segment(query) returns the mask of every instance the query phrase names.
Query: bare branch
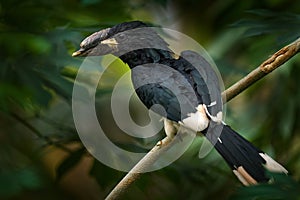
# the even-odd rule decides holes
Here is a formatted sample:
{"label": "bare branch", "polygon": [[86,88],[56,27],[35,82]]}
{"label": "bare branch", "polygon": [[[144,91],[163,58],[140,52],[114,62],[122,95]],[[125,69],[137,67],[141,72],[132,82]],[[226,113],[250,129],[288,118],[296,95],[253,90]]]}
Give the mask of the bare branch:
{"label": "bare branch", "polygon": [[147,168],[151,167],[155,162],[163,153],[174,145],[175,141],[176,141],[181,137],[177,135],[171,140],[170,138],[166,137],[164,140],[164,145],[161,146],[157,145],[152,148],[147,154],[147,155],[142,158],[135,166],[135,167],[131,169],[128,173],[118,184],[111,192],[106,198],[106,200],[110,200],[117,199],[127,190],[130,185],[140,177],[142,173],[139,173],[143,171],[148,171]]}
{"label": "bare branch", "polygon": [[[265,61],[257,68],[251,72],[246,76],[222,93],[223,102],[225,103],[232,99],[257,81],[283,64],[299,52],[300,46],[300,37],[297,40],[290,44],[284,47],[278,51]],[[175,142],[179,140],[182,136],[178,134],[172,140],[166,137],[164,140],[169,140],[162,146],[155,146],[144,158],[140,160],[134,168],[119,182],[107,197],[106,200],[111,200],[118,199],[129,187],[133,183],[141,176],[141,173],[135,173],[140,172],[152,165],[166,150],[172,147]]]}
{"label": "bare branch", "polygon": [[253,84],[283,64],[299,52],[300,48],[300,38],[297,39],[297,40],[279,50],[268,59],[265,61],[257,68],[251,72],[246,76],[236,83],[223,92],[222,95],[223,101],[224,103],[229,101],[236,96]]}
{"label": "bare branch", "polygon": [[150,150],[128,173],[117,185],[106,198],[106,200],[112,200],[120,198],[120,197],[128,188],[131,184],[139,178],[142,174],[141,172],[150,171],[147,169],[150,169],[152,165],[156,162],[161,155],[171,148],[177,143],[182,141],[184,137],[189,133],[185,131],[178,131],[178,134],[173,137],[174,138],[166,137],[162,140],[161,145],[159,143]]}

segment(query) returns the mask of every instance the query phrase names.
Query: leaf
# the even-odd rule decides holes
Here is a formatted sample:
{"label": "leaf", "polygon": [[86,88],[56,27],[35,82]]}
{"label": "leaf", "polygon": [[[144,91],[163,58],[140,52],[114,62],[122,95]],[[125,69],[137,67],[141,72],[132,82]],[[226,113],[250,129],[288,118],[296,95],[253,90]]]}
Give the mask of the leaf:
{"label": "leaf", "polygon": [[0,86],[0,110],[3,111],[7,112],[10,111],[9,108],[12,102],[18,105],[23,108],[27,107],[28,101],[26,101],[27,97],[30,96],[30,92],[24,88],[14,86],[14,85],[3,83],[1,83]]}
{"label": "leaf", "polygon": [[233,200],[241,199],[246,200],[260,199],[261,200],[292,199],[299,199],[300,197],[300,184],[293,180],[291,176],[288,176],[284,174],[278,173],[274,173],[268,172],[269,176],[272,177],[271,182],[272,183],[266,183],[245,187],[240,187],[230,199]]}
{"label": "leaf", "polygon": [[244,37],[250,37],[269,34],[272,35],[276,35],[278,40],[279,44],[285,44],[290,42],[294,40],[300,36],[300,32],[298,27],[300,26],[300,15],[288,12],[275,12],[268,10],[260,9],[255,10],[250,10],[247,12],[253,15],[251,18],[243,19],[239,20],[231,25],[231,27],[238,28],[246,28],[244,35]]}

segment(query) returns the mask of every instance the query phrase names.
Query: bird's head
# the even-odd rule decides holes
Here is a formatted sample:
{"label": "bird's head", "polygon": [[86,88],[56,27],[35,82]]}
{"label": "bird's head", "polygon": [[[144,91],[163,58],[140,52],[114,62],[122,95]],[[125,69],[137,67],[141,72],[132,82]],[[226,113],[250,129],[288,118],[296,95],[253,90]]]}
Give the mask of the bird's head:
{"label": "bird's head", "polygon": [[71,55],[75,57],[80,56],[84,57],[89,56],[99,56],[109,54],[113,54],[119,56],[134,50],[148,48],[152,48],[168,50],[168,44],[150,27],[146,24],[142,22],[138,21],[132,21],[130,22],[126,22],[116,25],[112,27],[101,30],[92,34],[83,40],[80,45],[80,49]]}

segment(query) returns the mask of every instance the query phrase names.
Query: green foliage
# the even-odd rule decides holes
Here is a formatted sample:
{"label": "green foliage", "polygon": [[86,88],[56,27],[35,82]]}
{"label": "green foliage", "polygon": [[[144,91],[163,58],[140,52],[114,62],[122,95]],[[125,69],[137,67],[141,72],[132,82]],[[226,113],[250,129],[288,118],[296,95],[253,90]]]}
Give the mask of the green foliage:
{"label": "green foliage", "polygon": [[295,199],[299,199],[300,197],[300,183],[299,183],[294,180],[289,176],[287,176],[284,174],[280,174],[270,173],[270,176],[273,177],[272,182],[269,184],[262,184],[246,187],[240,187],[235,194],[229,199],[234,200],[242,199],[245,200],[278,200]]}
{"label": "green foliage", "polygon": [[[55,106],[58,99],[64,99],[70,106],[73,85],[74,75],[61,73],[66,66],[75,71],[82,61],[71,58],[71,54],[78,46],[84,34],[91,32],[108,25],[128,18],[127,12],[121,5],[122,1],[107,2],[97,1],[83,1],[79,2],[71,1],[46,1],[42,0],[34,1],[29,0],[21,1],[0,1],[0,46],[1,50],[0,57],[0,113],[2,129],[0,136],[0,141],[12,146],[10,149],[17,149],[26,144],[28,140],[24,140],[24,144],[19,144],[24,131],[28,138],[32,136],[28,129],[38,136],[40,140],[32,139],[36,145],[27,145],[25,155],[28,149],[36,154],[40,154],[39,146],[59,145],[80,141],[73,126],[64,124],[65,119],[60,118],[67,109],[65,104],[58,110]],[[10,151],[6,151],[2,144],[0,157],[11,157],[11,159],[1,162],[0,169],[1,174],[0,183],[1,188],[0,197],[17,195],[26,190],[37,190],[44,186],[40,180],[43,176],[35,169],[27,170],[10,170],[11,167],[22,165],[26,166],[31,163],[41,166],[30,156],[26,162],[22,159],[13,159],[15,154]],[[58,169],[58,178],[78,163],[85,149],[75,152],[63,162]],[[15,120],[11,120],[11,116],[20,116]],[[21,125],[24,130],[13,128]],[[114,15],[109,11],[116,10]],[[10,126],[5,125],[7,120]],[[68,119],[72,116],[69,112]],[[107,5],[111,9],[105,9]]]}
{"label": "green foliage", "polygon": [[[227,1],[173,1],[173,8],[168,1],[163,0],[145,1],[73,0],[33,1],[2,0],[0,4],[0,122],[1,127],[0,140],[0,199],[14,196],[18,199],[26,199],[24,191],[46,191],[57,194],[62,199],[66,199],[57,187],[47,182],[48,178],[41,170],[48,170],[42,163],[42,156],[47,155],[43,147],[55,146],[59,147],[80,142],[73,122],[71,110],[71,99],[73,83],[82,60],[71,57],[71,53],[78,48],[80,41],[87,35],[102,28],[133,19],[143,20],[158,25],[166,24],[171,25],[181,22],[181,31],[199,40],[207,49],[211,49],[214,57],[227,86],[233,83],[247,73],[276,50],[299,36],[299,3],[280,0],[276,1],[239,2]],[[259,83],[252,87],[228,105],[227,122],[253,141],[257,145],[287,166],[292,175],[288,176],[275,175],[273,184],[239,188],[234,195],[234,199],[266,198],[270,195],[293,199],[298,198],[299,183],[293,180],[300,178],[300,163],[299,154],[300,150],[299,123],[300,110],[299,79],[299,58],[295,57],[284,66]],[[130,199],[216,199],[228,197],[237,187],[237,180],[215,151],[199,161],[197,155],[202,139],[198,139],[190,148],[184,156],[170,166],[162,170],[145,174],[124,197]],[[119,147],[133,151],[142,152],[149,148],[148,143],[156,144],[156,141],[138,141],[133,138],[122,136],[125,134],[117,129],[107,110],[110,106],[109,98],[113,84],[128,69],[117,61],[105,73],[109,74],[102,80],[96,95],[96,106],[97,114],[105,117],[105,126],[111,132],[109,136]],[[96,179],[102,193],[106,195],[125,174],[94,161],[88,175]],[[57,181],[81,162],[87,151],[81,147],[72,151],[57,167]],[[135,108],[133,115],[140,119],[142,114],[141,109]],[[37,200],[46,196],[37,192]],[[93,78],[86,76],[87,81]]]}
{"label": "green foliage", "polygon": [[[0,72],[1,80],[15,87],[22,87],[28,89],[32,95],[27,96],[32,102],[45,107],[49,105],[50,101],[55,93],[69,100],[71,99],[72,84],[59,74],[66,65],[79,66],[78,60],[74,60],[70,55],[70,50],[74,50],[75,46],[77,47],[80,40],[82,39],[81,34],[76,27],[85,28],[89,27],[89,31],[96,30],[101,25],[101,21],[97,21],[96,18],[100,18],[103,13],[96,17],[93,12],[87,12],[91,10],[101,7],[101,5],[90,7],[86,7],[98,2],[96,1],[82,1],[82,4],[73,3],[66,1],[39,1],[35,2],[29,1],[22,1],[22,3],[15,3],[18,1],[6,1],[1,3],[1,8],[0,41],[2,52],[0,56],[1,64],[1,68]],[[125,18],[126,14],[122,9],[115,9],[118,13],[118,17]],[[21,100],[12,94],[6,94],[10,95],[10,99],[18,103]],[[81,11],[76,16],[76,9]]]}
{"label": "green foliage", "polygon": [[7,170],[0,172],[0,196],[5,197],[9,197],[15,195],[15,194],[20,192],[23,190],[34,190],[43,187],[43,181],[38,173],[38,170],[31,168],[27,167],[29,168],[25,168],[16,170]]}
{"label": "green foliage", "polygon": [[296,39],[300,36],[300,32],[298,28],[300,25],[300,15],[292,13],[286,12],[278,12],[267,10],[261,9],[256,10],[251,10],[247,12],[254,16],[248,19],[242,19],[232,24],[233,27],[244,27],[247,29],[244,33],[244,37],[250,37],[264,35],[272,35],[277,37],[280,43],[280,45],[284,44],[288,44]]}

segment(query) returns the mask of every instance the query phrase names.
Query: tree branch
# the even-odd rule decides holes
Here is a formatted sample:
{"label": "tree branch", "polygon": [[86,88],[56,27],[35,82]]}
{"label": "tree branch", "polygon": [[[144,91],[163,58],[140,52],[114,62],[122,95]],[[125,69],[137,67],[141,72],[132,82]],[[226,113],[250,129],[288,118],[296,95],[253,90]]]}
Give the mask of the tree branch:
{"label": "tree branch", "polygon": [[[265,61],[257,68],[255,69],[239,81],[230,87],[222,93],[222,98],[224,103],[228,102],[257,81],[283,64],[295,55],[300,51],[300,37],[297,40],[290,44],[284,47],[278,51]],[[110,193],[105,200],[111,200],[118,199],[129,187],[133,183],[141,176],[141,173],[135,173],[140,172],[152,165],[167,149],[171,148],[176,141],[181,140],[179,139],[183,136],[178,134],[171,140],[170,138],[166,137],[163,146],[156,146],[143,158],[139,161],[136,165],[115,187]]]}
{"label": "tree branch", "polygon": [[122,194],[128,189],[130,185],[136,181],[141,175],[143,171],[148,171],[147,168],[151,167],[158,159],[161,155],[174,145],[176,142],[181,140],[181,137],[177,134],[173,139],[169,137],[164,138],[164,140],[163,145],[157,145],[155,146],[136,164],[118,184],[111,192],[106,198],[106,200],[111,200],[120,198],[121,194]]}
{"label": "tree branch", "polygon": [[230,87],[222,93],[222,98],[224,103],[229,101],[246,89],[257,81],[259,80],[283,64],[295,55],[300,51],[300,38],[298,38],[298,39],[278,51],[265,61],[258,67],[251,72],[239,81]]}

